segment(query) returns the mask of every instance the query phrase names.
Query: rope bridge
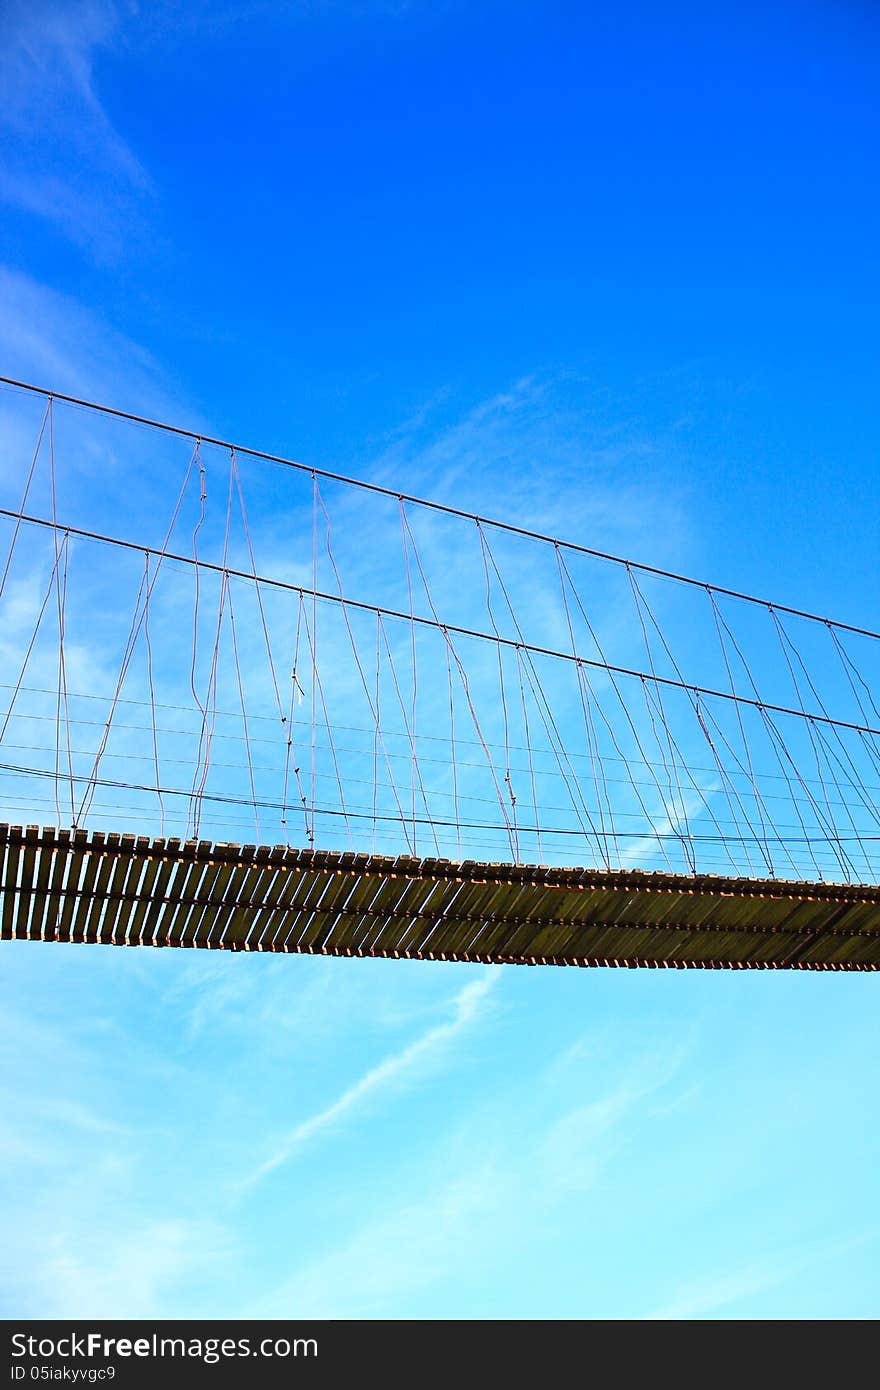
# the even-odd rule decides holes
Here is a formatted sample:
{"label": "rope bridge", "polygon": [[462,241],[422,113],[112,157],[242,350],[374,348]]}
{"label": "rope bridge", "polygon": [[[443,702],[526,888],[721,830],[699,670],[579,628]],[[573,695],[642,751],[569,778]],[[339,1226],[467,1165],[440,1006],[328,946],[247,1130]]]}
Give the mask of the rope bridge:
{"label": "rope bridge", "polygon": [[814,885],[596,870],[576,870],[336,853],[282,847],[219,845],[94,832],[0,826],[4,894],[0,936],[12,939],[497,963],[717,968],[880,969],[880,889],[858,886]]}
{"label": "rope bridge", "polygon": [[880,634],[482,516],[3,378],[0,480],[0,881],[3,937],[555,963],[738,965],[863,969],[880,966],[880,655]]}

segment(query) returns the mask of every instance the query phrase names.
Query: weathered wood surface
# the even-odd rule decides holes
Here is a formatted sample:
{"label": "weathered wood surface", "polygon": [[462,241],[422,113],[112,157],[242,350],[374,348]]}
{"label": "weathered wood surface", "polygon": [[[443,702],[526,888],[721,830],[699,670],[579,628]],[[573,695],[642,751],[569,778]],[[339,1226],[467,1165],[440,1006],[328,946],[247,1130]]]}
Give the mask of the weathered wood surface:
{"label": "weathered wood surface", "polygon": [[880,887],[480,863],[237,845],[0,825],[0,937],[33,940],[531,964],[717,968],[880,969]]}

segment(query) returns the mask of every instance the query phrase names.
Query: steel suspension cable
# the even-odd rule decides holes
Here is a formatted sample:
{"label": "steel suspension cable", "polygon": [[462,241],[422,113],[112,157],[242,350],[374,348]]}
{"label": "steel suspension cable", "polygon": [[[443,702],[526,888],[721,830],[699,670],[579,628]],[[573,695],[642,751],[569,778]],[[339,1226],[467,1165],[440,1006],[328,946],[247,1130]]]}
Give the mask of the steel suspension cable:
{"label": "steel suspension cable", "polygon": [[348,476],[265,451],[110,406],[81,398],[0,374],[0,386],[58,401],[81,409],[201,443],[227,451],[233,449],[241,456],[295,470],[396,500],[402,497],[406,503],[462,519],[543,543],[560,545],[567,550],[679,583],[703,589],[710,587],[714,593],[766,608],[773,607],[778,611],[813,622],[832,625],[839,629],[880,641],[880,632],[719,585],[656,566],[619,556],[495,518],[486,517],[445,503],[408,494],[369,481]]}
{"label": "steel suspension cable", "polygon": [[[829,717],[762,700],[754,699],[690,682],[602,661],[529,642],[523,636],[519,641],[502,635],[498,640],[509,649],[519,646],[526,652],[575,664],[579,662],[591,668],[638,680],[646,679],[664,687],[688,691],[728,702],[738,701],[744,705],[802,719],[808,717],[816,721],[880,737],[880,727],[863,726],[853,721]],[[69,535],[125,549],[159,556],[171,562],[189,566],[195,563],[191,557],[60,522]],[[345,604],[349,609],[381,614],[385,617],[410,622],[409,614],[392,608],[324,591],[314,593],[315,601]],[[495,636],[483,631],[415,613],[413,620],[417,624],[473,639],[494,642]],[[313,595],[313,589],[269,576],[259,575],[260,582],[265,586],[289,592]],[[24,523],[51,529],[51,520],[26,514],[22,519]],[[252,581],[253,575],[229,566],[230,577]],[[217,563],[199,559],[199,567],[210,572],[219,572],[221,568]],[[0,507],[0,515],[15,516],[9,509]]]}

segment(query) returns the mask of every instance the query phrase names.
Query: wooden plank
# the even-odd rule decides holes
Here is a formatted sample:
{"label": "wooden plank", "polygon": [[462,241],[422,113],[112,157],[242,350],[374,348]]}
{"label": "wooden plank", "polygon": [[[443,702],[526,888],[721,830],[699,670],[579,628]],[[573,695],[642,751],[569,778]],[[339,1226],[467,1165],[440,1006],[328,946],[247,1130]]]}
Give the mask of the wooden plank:
{"label": "wooden plank", "polygon": [[354,883],[351,874],[338,867],[330,876],[315,912],[313,943],[316,949],[324,950],[328,945],[335,944],[344,947],[352,945],[350,917],[338,915],[338,908],[344,905],[351,893]]}
{"label": "wooden plank", "polygon": [[295,903],[296,895],[302,888],[303,876],[297,865],[296,851],[288,847],[284,849],[283,870],[277,877],[278,891],[271,910],[261,918],[258,948],[262,950],[277,950],[290,929],[295,913]]}
{"label": "wooden plank", "polygon": [[428,958],[606,962],[627,965],[647,962],[692,967],[880,968],[880,886],[791,883],[621,871],[581,870],[395,858],[271,847],[197,844],[121,836],[0,826],[1,931],[5,936],[129,943],[191,945],[358,954],[411,954]]}
{"label": "wooden plank", "polygon": [[303,905],[312,890],[313,882],[311,874],[302,867],[298,855],[295,868],[288,868],[288,875],[292,881],[292,887],[284,892],[264,935],[264,947],[276,950],[289,950],[295,945],[307,921],[307,911]]}
{"label": "wooden plank", "polygon": [[109,908],[112,916],[114,910],[108,896],[111,878],[118,863],[119,835],[111,833],[107,837],[104,853],[100,857],[97,874],[92,892],[92,901],[84,929],[84,941],[95,942],[99,939],[99,929],[104,915]]}
{"label": "wooden plank", "polygon": [[[10,842],[9,833],[10,828],[7,823],[0,823],[0,887],[5,888],[6,884],[6,866]],[[4,934],[4,925],[6,894],[4,891],[0,914],[0,940]],[[13,907],[10,906],[10,914]]]}
{"label": "wooden plank", "polygon": [[250,897],[261,875],[261,866],[254,862],[258,847],[246,844],[240,851],[239,861],[227,890],[224,916],[218,922],[218,932],[211,942],[226,949],[238,947],[243,944],[249,924],[249,905]]}
{"label": "wooden plank", "polygon": [[25,840],[23,853],[21,857],[20,880],[14,935],[16,939],[27,940],[29,933],[28,925],[34,903],[34,896],[36,884],[35,875],[40,834],[39,827],[35,825],[27,825],[25,832]]}
{"label": "wooden plank", "polygon": [[204,857],[199,857],[199,846],[194,843],[183,846],[186,860],[180,867],[179,874],[182,878],[175,888],[174,895],[175,900],[169,907],[170,915],[167,923],[166,934],[167,944],[171,946],[180,945],[185,935],[188,922],[193,913],[195,901],[198,897],[207,866]]}
{"label": "wooden plank", "polygon": [[144,938],[146,918],[157,880],[162,867],[162,861],[159,856],[164,848],[165,840],[160,838],[144,845],[139,838],[136,853],[145,857],[145,867],[138,888],[138,899],[128,927],[128,940],[130,944],[142,945],[147,944]]}
{"label": "wooden plank", "polygon": [[60,906],[61,910],[60,920],[57,931],[57,939],[66,942],[71,940],[73,917],[79,898],[79,888],[85,873],[87,859],[86,848],[89,842],[88,832],[80,829],[74,832],[72,845],[69,853],[63,893]]}
{"label": "wooden plank", "polygon": [[295,929],[290,932],[285,943],[288,949],[294,948],[298,950],[315,950],[315,942],[320,936],[323,929],[323,920],[315,915],[320,902],[330,882],[330,874],[321,867],[328,857],[323,854],[318,862],[317,856],[305,874],[303,891],[298,900],[298,912]]}
{"label": "wooden plank", "polygon": [[64,879],[71,862],[70,846],[71,842],[71,832],[66,829],[56,831],[51,828],[44,831],[44,837],[51,835],[54,841],[54,847],[51,853],[51,868],[50,889],[45,908],[44,940],[56,940],[58,936]]}
{"label": "wooden plank", "polygon": [[412,879],[407,882],[397,900],[394,916],[381,918],[371,915],[365,919],[364,924],[357,932],[359,949],[374,950],[382,952],[399,950],[413,928],[418,926],[421,920],[432,917],[449,896],[448,884],[435,878],[427,877],[421,880]]}
{"label": "wooden plank", "polygon": [[259,906],[254,913],[246,942],[249,949],[262,949],[264,936],[285,890],[290,888],[290,875],[285,867],[285,846],[275,846],[271,852],[260,888]]}
{"label": "wooden plank", "polygon": [[162,849],[162,855],[151,889],[140,931],[141,944],[149,946],[165,946],[163,923],[166,911],[166,894],[176,872],[181,841],[173,836],[165,842]]}
{"label": "wooden plank", "polygon": [[28,932],[29,939],[44,939],[45,929],[45,913],[53,855],[55,835],[54,828],[49,828],[42,832],[38,832],[39,844],[36,871],[35,889]]}
{"label": "wooden plank", "polygon": [[194,850],[195,861],[199,867],[199,872],[191,881],[187,889],[187,894],[191,901],[181,905],[183,909],[179,919],[172,924],[170,935],[172,945],[192,947],[196,943],[199,928],[209,908],[212,888],[223,865],[213,857],[211,842],[199,841]]}
{"label": "wooden plank", "polygon": [[247,949],[258,911],[257,905],[263,901],[277,870],[271,863],[272,848],[268,846],[261,846],[255,849],[253,865],[240,891],[239,901],[227,927],[227,937],[238,946]]}
{"label": "wooden plank", "polygon": [[85,938],[85,928],[93,908],[92,892],[102,863],[105,838],[102,832],[94,832],[90,841],[86,840],[86,847],[84,855],[84,868],[71,929],[70,940],[83,942]]}
{"label": "wooden plank", "polygon": [[7,834],[7,851],[4,866],[4,886],[2,920],[0,924],[0,939],[12,939],[13,935],[17,894],[18,871],[22,842],[22,827],[9,827]]}
{"label": "wooden plank", "polygon": [[101,932],[102,941],[108,940],[114,944],[127,944],[129,922],[135,909],[137,888],[144,865],[144,859],[140,849],[142,841],[131,834],[122,835],[120,861],[123,870],[117,888],[115,878],[111,885],[111,891],[118,891],[120,898],[117,906],[117,910],[110,921],[105,920]]}
{"label": "wooden plank", "polygon": [[320,911],[320,904],[331,882],[331,874],[329,870],[312,868],[306,878],[306,887],[299,903],[299,919],[295,942],[288,938],[288,945],[295,945],[296,950],[319,951],[321,942],[325,935],[325,920]]}
{"label": "wooden plank", "polygon": [[234,869],[234,863],[229,859],[213,865],[202,881],[200,889],[201,904],[194,912],[189,924],[188,939],[193,946],[204,948],[208,946],[224,903],[226,890]]}

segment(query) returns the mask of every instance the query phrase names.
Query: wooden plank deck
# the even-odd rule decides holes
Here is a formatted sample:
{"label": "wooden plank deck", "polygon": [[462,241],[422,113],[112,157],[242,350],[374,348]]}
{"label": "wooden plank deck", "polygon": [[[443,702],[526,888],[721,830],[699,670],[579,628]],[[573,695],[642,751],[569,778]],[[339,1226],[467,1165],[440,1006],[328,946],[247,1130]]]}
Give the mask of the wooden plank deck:
{"label": "wooden plank deck", "polygon": [[880,886],[798,882],[413,859],[249,845],[219,844],[0,825],[0,937],[32,940],[421,959],[556,965],[696,968],[880,969]]}

